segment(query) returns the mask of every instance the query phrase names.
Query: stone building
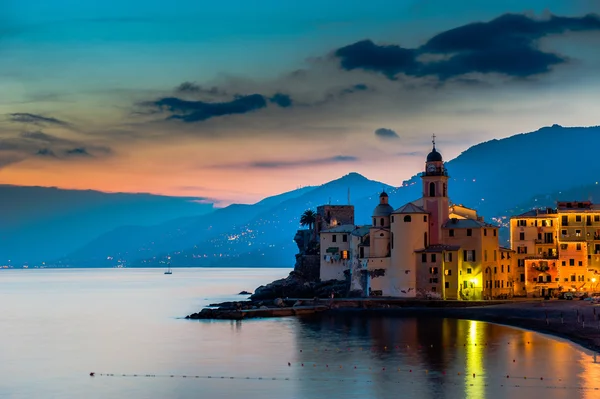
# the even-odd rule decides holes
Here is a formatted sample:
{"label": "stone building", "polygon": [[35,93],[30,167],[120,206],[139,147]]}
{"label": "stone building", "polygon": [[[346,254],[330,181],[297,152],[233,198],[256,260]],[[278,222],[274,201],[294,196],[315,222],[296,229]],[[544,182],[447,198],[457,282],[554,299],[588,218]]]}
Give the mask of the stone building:
{"label": "stone building", "polygon": [[510,232],[511,246],[516,252],[517,266],[519,278],[516,287],[523,295],[534,296],[552,295],[565,291],[594,293],[600,291],[600,207],[589,201],[559,201],[556,208],[535,209],[513,217],[510,221]]}
{"label": "stone building", "polygon": [[448,194],[448,174],[441,154],[437,151],[434,139],[432,151],[426,157],[425,170],[421,175],[422,183],[422,197],[395,209],[389,202],[389,195],[384,192],[380,194],[379,201],[372,213],[372,224],[368,226],[354,226],[354,209],[347,208],[334,217],[331,208],[320,207],[318,213],[338,221],[338,226],[322,223],[319,232],[322,279],[351,279],[353,289],[360,288],[365,296],[412,297],[436,297],[446,299],[478,300],[486,298],[512,296],[516,270],[512,263],[514,259],[511,251],[499,246],[498,227],[487,223],[472,209],[459,205],[451,205]]}

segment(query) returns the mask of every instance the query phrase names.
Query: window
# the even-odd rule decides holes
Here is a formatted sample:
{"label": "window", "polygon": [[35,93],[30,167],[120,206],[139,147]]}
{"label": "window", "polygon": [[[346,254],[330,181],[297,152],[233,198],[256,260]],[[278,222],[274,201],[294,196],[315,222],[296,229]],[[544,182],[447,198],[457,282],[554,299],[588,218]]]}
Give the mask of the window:
{"label": "window", "polygon": [[342,234],[342,242],[346,242],[348,241],[347,236],[345,233],[343,236]]}
{"label": "window", "polygon": [[518,266],[520,267],[524,267],[524,259],[518,259],[517,262],[518,262]]}
{"label": "window", "polygon": [[380,225],[383,226],[384,226],[384,218],[380,218]]}
{"label": "window", "polygon": [[562,266],[566,266],[566,261],[562,261]]}
{"label": "window", "polygon": [[485,250],[484,251],[484,261],[487,261],[488,259],[488,253],[487,249]]}
{"label": "window", "polygon": [[594,222],[600,222],[600,215],[594,215]]}
{"label": "window", "polygon": [[562,229],[564,230],[561,230],[561,235],[564,237],[568,236],[568,233],[566,229]]}
{"label": "window", "polygon": [[431,262],[434,263],[435,263],[437,259],[436,258],[436,254],[431,254]]}
{"label": "window", "polygon": [[409,215],[405,215],[404,218],[404,222],[411,222],[411,216]]}
{"label": "window", "polygon": [[497,235],[497,230],[495,229],[493,229],[493,236],[496,237]]}
{"label": "window", "polygon": [[467,229],[467,236],[472,236],[472,229]]}
{"label": "window", "polygon": [[448,262],[452,262],[452,252],[445,252],[445,261]]}
{"label": "window", "polygon": [[507,265],[507,273],[510,273],[510,265]]}
{"label": "window", "polygon": [[517,226],[524,227],[528,224],[527,223],[526,220],[518,220],[517,222]]}
{"label": "window", "polygon": [[493,255],[493,260],[496,261],[497,261],[497,252],[498,251],[494,250]]}
{"label": "window", "polygon": [[454,229],[450,229],[449,231],[449,235],[450,237],[454,237]]}
{"label": "window", "polygon": [[423,253],[422,256],[422,263],[427,263],[427,257],[426,253]]}
{"label": "window", "polygon": [[450,283],[449,282],[445,282],[445,288],[448,289],[450,288]]}
{"label": "window", "polygon": [[452,274],[452,270],[450,269],[446,269],[444,272],[445,275],[447,276],[451,276]]}
{"label": "window", "polygon": [[436,195],[435,191],[436,191],[435,183],[434,182],[430,182],[429,187],[429,196],[431,197],[435,197]]}
{"label": "window", "polygon": [[573,259],[569,259],[569,264],[570,266],[574,266],[575,264],[575,260]]}
{"label": "window", "polygon": [[468,287],[468,283],[467,281],[463,281],[463,285],[464,289],[467,289]]}
{"label": "window", "polygon": [[525,274],[520,274],[520,282],[525,282]]}
{"label": "window", "polygon": [[337,242],[337,235],[333,234],[335,235],[332,235],[332,241],[333,243]]}
{"label": "window", "polygon": [[494,267],[494,272],[493,270],[494,274],[497,274],[497,267]]}
{"label": "window", "polygon": [[575,230],[575,236],[577,237],[581,237],[581,230]]}
{"label": "window", "polygon": [[[434,285],[432,288],[431,286],[431,291],[434,292],[436,292],[437,289]],[[434,282],[437,283],[437,281]],[[437,280],[436,278],[435,280]]]}
{"label": "window", "polygon": [[466,273],[468,274],[472,274],[472,269],[471,268],[467,268]]}
{"label": "window", "polygon": [[583,262],[581,260],[579,261],[578,262],[578,266],[583,266]]}
{"label": "window", "polygon": [[562,225],[568,225],[568,217],[567,215],[563,215],[561,221]]}
{"label": "window", "polygon": [[434,267],[430,268],[430,274],[438,274],[438,269],[437,267]]}
{"label": "window", "polygon": [[484,236],[487,236],[487,229],[484,229]]}
{"label": "window", "polygon": [[576,275],[571,275],[571,282],[575,282],[576,280]]}
{"label": "window", "polygon": [[423,217],[423,222],[427,222],[427,217],[425,214]]}
{"label": "window", "polygon": [[527,247],[525,246],[519,246],[521,247],[517,247],[517,253],[520,254],[527,254]]}
{"label": "window", "polygon": [[475,262],[475,251],[473,250],[464,250],[463,254],[464,260],[464,261],[471,262]]}
{"label": "window", "polygon": [[582,247],[581,243],[577,243],[576,246],[576,250],[580,251],[582,248]]}
{"label": "window", "polygon": [[580,215],[576,215],[576,222],[581,222],[582,220],[582,216]]}
{"label": "window", "polygon": [[525,234],[524,232],[520,232],[519,235],[519,240],[525,240]]}
{"label": "window", "polygon": [[347,260],[348,258],[349,260],[349,251],[345,250],[343,251],[341,251],[341,259]]}
{"label": "window", "polygon": [[427,232],[424,232],[424,247],[427,247],[428,245],[428,239]]}
{"label": "window", "polygon": [[567,250],[568,248],[568,244],[564,243],[560,245],[560,249],[563,250]]}

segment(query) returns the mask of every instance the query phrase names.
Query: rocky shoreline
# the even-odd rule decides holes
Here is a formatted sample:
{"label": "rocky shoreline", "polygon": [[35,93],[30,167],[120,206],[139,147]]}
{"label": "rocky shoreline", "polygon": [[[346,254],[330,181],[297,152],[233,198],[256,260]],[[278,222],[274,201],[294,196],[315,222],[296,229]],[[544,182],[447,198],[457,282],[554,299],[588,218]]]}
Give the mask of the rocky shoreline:
{"label": "rocky shoreline", "polygon": [[363,299],[337,299],[289,300],[279,298],[273,301],[248,301],[214,304],[198,313],[187,316],[188,319],[232,319],[239,320],[260,317],[304,316],[318,313],[326,315],[352,314],[358,317],[384,316],[389,317],[438,317],[474,320],[499,324],[540,332],[569,340],[595,352],[600,353],[600,306],[587,301],[566,301],[556,300],[548,301],[532,300],[492,301],[471,302],[465,301],[405,300],[379,298]]}

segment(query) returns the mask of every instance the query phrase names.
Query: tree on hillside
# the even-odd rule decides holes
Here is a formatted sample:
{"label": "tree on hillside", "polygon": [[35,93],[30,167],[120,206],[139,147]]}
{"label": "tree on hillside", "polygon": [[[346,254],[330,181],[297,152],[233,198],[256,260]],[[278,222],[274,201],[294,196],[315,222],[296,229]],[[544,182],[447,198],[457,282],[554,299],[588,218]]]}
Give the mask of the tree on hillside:
{"label": "tree on hillside", "polygon": [[300,222],[301,226],[307,226],[312,230],[314,225],[316,221],[316,214],[313,210],[309,209],[302,214],[300,218]]}

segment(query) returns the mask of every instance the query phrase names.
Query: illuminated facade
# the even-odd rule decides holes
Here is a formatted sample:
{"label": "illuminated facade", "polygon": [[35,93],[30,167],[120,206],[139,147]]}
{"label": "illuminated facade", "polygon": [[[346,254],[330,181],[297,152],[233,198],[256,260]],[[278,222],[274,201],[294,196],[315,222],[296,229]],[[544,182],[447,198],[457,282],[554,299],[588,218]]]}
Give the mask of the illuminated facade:
{"label": "illuminated facade", "polygon": [[[448,299],[477,300],[513,296],[516,268],[512,264],[515,259],[512,251],[499,246],[498,227],[487,223],[472,209],[459,205],[450,205],[448,194],[448,176],[441,154],[436,150],[434,141],[432,150],[427,157],[422,177],[422,198],[395,209],[389,204],[389,195],[384,192],[379,195],[379,202],[372,214],[372,224],[368,226],[355,226],[351,223],[326,226],[320,231],[321,279],[339,279],[351,278],[352,290],[362,290],[364,295],[394,297],[426,297]],[[340,234],[348,235],[347,241],[340,241]]]}
{"label": "illuminated facade", "polygon": [[596,292],[600,290],[598,283],[600,282],[600,207],[588,201],[572,202],[560,201],[556,208],[536,209],[511,218],[510,225],[511,246],[516,251],[517,265],[519,277],[518,290],[530,296],[552,295],[562,291]]}

